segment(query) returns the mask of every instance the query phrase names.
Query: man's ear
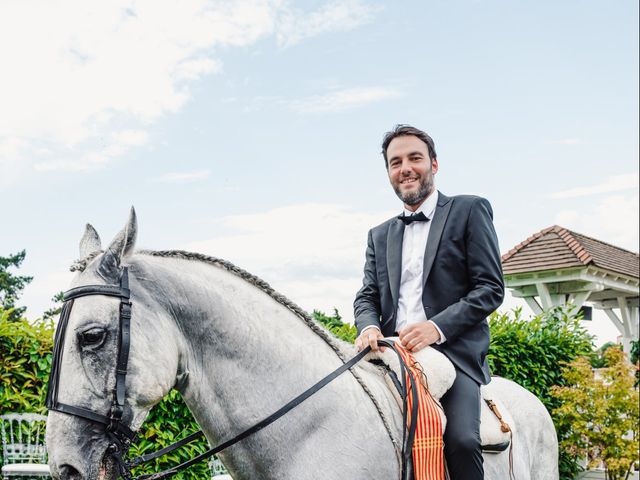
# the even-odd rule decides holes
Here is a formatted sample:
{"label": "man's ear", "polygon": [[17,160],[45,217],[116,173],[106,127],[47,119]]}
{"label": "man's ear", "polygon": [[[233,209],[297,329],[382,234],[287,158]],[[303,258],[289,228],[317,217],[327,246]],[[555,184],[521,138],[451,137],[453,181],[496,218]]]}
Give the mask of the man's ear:
{"label": "man's ear", "polygon": [[438,162],[437,158],[432,158],[431,161],[432,174],[436,174],[438,170]]}

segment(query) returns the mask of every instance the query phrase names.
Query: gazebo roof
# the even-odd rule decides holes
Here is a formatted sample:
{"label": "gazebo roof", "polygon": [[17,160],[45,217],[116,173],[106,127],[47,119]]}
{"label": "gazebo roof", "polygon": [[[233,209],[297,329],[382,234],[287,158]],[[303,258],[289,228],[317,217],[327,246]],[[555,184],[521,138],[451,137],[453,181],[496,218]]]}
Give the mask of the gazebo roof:
{"label": "gazebo roof", "polygon": [[504,275],[578,267],[594,266],[606,270],[638,279],[640,275],[640,262],[638,253],[632,252],[585,235],[574,232],[558,225],[555,225],[544,229],[528,238],[501,257]]}

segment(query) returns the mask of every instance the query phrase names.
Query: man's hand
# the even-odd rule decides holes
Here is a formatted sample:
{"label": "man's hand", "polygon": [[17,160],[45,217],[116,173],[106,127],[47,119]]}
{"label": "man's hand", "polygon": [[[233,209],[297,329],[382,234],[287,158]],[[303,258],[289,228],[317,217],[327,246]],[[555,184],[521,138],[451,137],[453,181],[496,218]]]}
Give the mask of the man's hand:
{"label": "man's hand", "polygon": [[[364,349],[368,346],[371,346],[372,351],[378,351],[379,349],[377,342],[380,339],[385,339],[381,332],[378,328],[367,328],[359,335],[355,342],[358,351],[362,351]],[[384,351],[384,347],[382,347],[381,351]]]}
{"label": "man's hand", "polygon": [[440,339],[440,335],[435,326],[432,322],[421,322],[417,323],[411,324],[399,332],[399,338],[403,347],[412,352],[417,352],[430,345],[436,342]]}

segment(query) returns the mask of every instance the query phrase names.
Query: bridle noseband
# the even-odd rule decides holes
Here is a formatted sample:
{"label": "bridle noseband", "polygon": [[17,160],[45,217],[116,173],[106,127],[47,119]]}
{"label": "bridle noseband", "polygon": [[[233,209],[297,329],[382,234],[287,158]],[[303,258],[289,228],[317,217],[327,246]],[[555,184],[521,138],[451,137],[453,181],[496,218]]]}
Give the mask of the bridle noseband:
{"label": "bridle noseband", "polygon": [[[123,267],[120,279],[119,285],[90,285],[73,288],[64,293],[64,303],[55,337],[52,363],[45,406],[50,410],[83,418],[90,421],[104,425],[106,433],[112,442],[108,450],[119,460],[126,452],[136,436],[129,426],[124,423],[123,419],[126,391],[126,379],[129,357],[131,308],[129,284],[127,267]],[[94,295],[100,295],[120,298],[119,313],[118,348],[114,390],[110,409],[106,415],[81,407],[66,404],[58,401],[59,380],[66,332],[71,311],[75,298]]]}

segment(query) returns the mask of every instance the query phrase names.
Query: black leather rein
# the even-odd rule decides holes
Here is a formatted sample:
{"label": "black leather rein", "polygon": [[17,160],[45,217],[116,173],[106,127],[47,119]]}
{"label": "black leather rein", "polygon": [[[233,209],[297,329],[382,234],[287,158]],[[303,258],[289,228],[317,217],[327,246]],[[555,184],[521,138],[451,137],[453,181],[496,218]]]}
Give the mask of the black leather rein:
{"label": "black leather rein", "polygon": [[[105,426],[105,430],[111,441],[108,452],[114,457],[121,477],[128,480],[132,479],[131,469],[167,454],[204,436],[202,431],[196,432],[171,445],[152,453],[126,461],[122,459],[137,436],[123,420],[126,391],[126,380],[130,343],[131,304],[128,277],[128,270],[124,266],[119,285],[89,285],[71,289],[64,293],[64,303],[55,337],[52,365],[47,392],[46,406],[50,410],[79,417]],[[82,407],[65,404],[58,401],[59,379],[66,330],[74,299],[89,295],[102,295],[120,298],[119,319],[118,348],[116,370],[116,379],[111,406],[107,415],[95,412]],[[355,365],[370,352],[371,347],[367,347],[355,356],[275,412],[228,440],[185,462],[170,469],[158,473],[139,476],[132,480],[157,480],[168,478],[189,467],[218,453],[268,426],[300,404]],[[380,340],[377,344],[393,349],[400,361],[401,377],[401,389],[403,401],[403,425],[410,425],[403,432],[401,480],[409,479],[410,471],[412,447],[417,417],[417,402],[413,402],[412,411],[408,412],[406,399],[407,395],[407,377],[412,391],[416,391],[416,381],[401,356],[396,350],[392,340]]]}

